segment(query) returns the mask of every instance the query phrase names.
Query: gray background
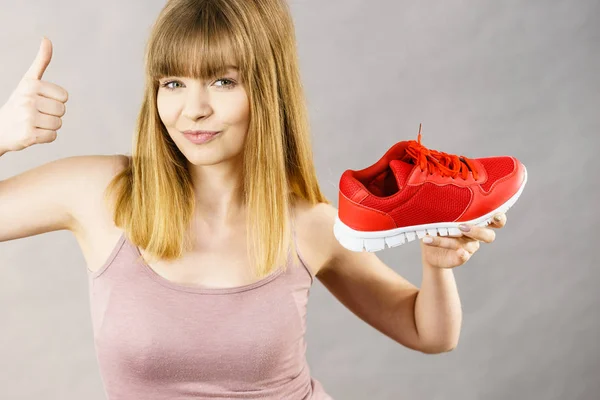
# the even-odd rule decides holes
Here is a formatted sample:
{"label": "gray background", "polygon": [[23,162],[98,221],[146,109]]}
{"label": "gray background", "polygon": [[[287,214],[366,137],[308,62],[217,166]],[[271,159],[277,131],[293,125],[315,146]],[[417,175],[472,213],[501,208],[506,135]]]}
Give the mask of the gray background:
{"label": "gray background", "polygon": [[[317,172],[326,195],[337,205],[337,182],[344,169],[362,169],[375,161],[396,141],[416,139],[419,123],[423,123],[423,144],[431,148],[472,158],[512,154],[528,166],[529,183],[493,244],[484,244],[468,263],[454,270],[463,306],[463,327],[458,347],[450,353],[427,355],[404,348],[364,323],[345,308],[316,280],[311,292],[308,310],[307,356],[313,375],[335,399],[600,399],[600,308],[598,254],[594,247],[598,231],[598,144],[600,92],[600,5],[598,1],[420,1],[298,0],[290,2],[295,20],[302,72],[310,109]],[[143,89],[143,49],[150,27],[165,1],[0,1],[0,100],[3,104],[35,57],[43,34],[53,41],[54,57],[43,79],[63,86],[71,95],[57,141],[0,157],[0,180],[50,161],[74,155],[130,153],[131,139]],[[94,353],[84,259],[74,237],[66,230],[0,244],[0,399],[105,399]],[[376,253],[393,269],[420,287],[421,267],[417,242]]]}

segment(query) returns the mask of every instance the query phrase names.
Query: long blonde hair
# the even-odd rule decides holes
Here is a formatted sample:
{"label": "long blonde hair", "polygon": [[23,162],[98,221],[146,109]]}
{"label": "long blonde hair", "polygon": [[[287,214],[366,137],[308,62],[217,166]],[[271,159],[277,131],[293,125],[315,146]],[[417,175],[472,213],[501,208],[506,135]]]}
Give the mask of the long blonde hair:
{"label": "long blonde hair", "polygon": [[312,204],[331,203],[321,192],[314,167],[307,111],[299,70],[293,21],[286,0],[169,0],[152,28],[145,52],[145,93],[137,121],[130,164],[112,179],[105,192],[105,202],[114,197],[113,219],[116,225],[124,230],[130,240],[150,255],[151,259],[175,260],[192,248],[191,225],[194,216],[195,198],[191,176],[186,164],[186,159],[170,137],[158,114],[157,103],[158,80],[165,76],[189,77],[205,80],[215,78],[233,60],[237,66],[250,103],[250,123],[243,153],[243,193],[246,206],[248,257],[253,261],[255,277],[263,278],[285,263],[288,252],[296,253],[291,234],[291,211],[297,195]]}

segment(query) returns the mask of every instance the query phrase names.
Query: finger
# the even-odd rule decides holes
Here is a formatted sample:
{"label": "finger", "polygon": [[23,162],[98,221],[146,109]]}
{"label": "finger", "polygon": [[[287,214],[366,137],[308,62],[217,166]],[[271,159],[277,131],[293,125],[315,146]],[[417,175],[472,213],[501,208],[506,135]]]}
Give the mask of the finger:
{"label": "finger", "polygon": [[[428,246],[437,247],[454,250],[457,250],[463,247],[459,239],[449,238],[451,237],[444,237],[427,235],[423,237],[423,243]],[[427,240],[431,240],[430,244]]]}
{"label": "finger", "polygon": [[503,213],[502,213],[495,215],[496,216],[492,219],[492,223],[488,227],[495,228],[501,228],[505,226],[507,219],[506,215]]}
{"label": "finger", "polygon": [[45,114],[53,116],[62,117],[66,112],[66,107],[64,103],[53,99],[42,96],[37,96],[36,101],[36,106],[38,111]]}
{"label": "finger", "polygon": [[470,253],[470,254],[474,254],[475,252],[479,250],[481,242],[477,240],[472,240],[462,245],[463,249]]}
{"label": "finger", "polygon": [[50,40],[44,37],[39,47],[38,52],[34,61],[28,70],[23,77],[37,80],[41,80],[45,71],[51,60],[52,56],[52,44]]}
{"label": "finger", "polygon": [[50,130],[35,128],[34,133],[32,136],[31,141],[27,145],[30,146],[37,143],[37,144],[46,143],[50,143],[56,140],[57,136],[57,132],[54,130]]}
{"label": "finger", "polygon": [[468,261],[470,258],[472,254],[470,253],[466,250],[462,248],[460,249],[459,249],[455,252],[457,260],[457,265],[461,265]]}
{"label": "finger", "polygon": [[56,131],[62,127],[62,122],[61,118],[51,115],[44,114],[42,113],[38,113],[35,118],[34,127],[47,130],[52,130]]}
{"label": "finger", "polygon": [[62,103],[66,103],[69,98],[69,93],[62,87],[58,85],[51,82],[44,81],[40,81],[37,88],[37,93],[41,96],[58,101]]}
{"label": "finger", "polygon": [[466,227],[467,229],[466,231],[460,228],[464,235],[470,238],[488,243],[492,243],[495,239],[496,234],[492,229],[476,226],[475,225],[461,224],[461,227]]}

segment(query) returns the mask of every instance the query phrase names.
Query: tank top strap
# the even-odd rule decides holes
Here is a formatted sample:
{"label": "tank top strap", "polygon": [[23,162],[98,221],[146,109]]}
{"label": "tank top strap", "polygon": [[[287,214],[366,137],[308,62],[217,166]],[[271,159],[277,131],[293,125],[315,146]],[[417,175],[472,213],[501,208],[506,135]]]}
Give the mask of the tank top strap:
{"label": "tank top strap", "polygon": [[[297,260],[294,256],[294,260],[300,263],[300,266],[306,270],[310,276],[311,280],[311,286],[314,281],[315,276],[309,265],[306,263],[305,259],[302,254],[300,249],[299,249],[297,237],[297,228],[295,216],[293,213],[290,219],[291,221],[292,238],[295,251],[297,258]],[[292,257],[292,253],[291,248],[289,252],[289,257]]]}

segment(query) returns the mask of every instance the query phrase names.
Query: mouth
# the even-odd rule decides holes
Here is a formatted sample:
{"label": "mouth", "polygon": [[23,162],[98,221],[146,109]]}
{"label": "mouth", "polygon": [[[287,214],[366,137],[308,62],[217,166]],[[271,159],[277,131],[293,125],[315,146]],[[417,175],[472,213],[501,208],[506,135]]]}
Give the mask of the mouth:
{"label": "mouth", "polygon": [[[187,139],[196,144],[201,144],[209,141],[220,134],[222,131],[187,131],[183,133]],[[197,134],[192,132],[199,132]]]}
{"label": "mouth", "polygon": [[190,130],[182,132],[187,135],[207,135],[216,134],[220,132],[221,131],[207,131],[197,130],[195,131]]}

